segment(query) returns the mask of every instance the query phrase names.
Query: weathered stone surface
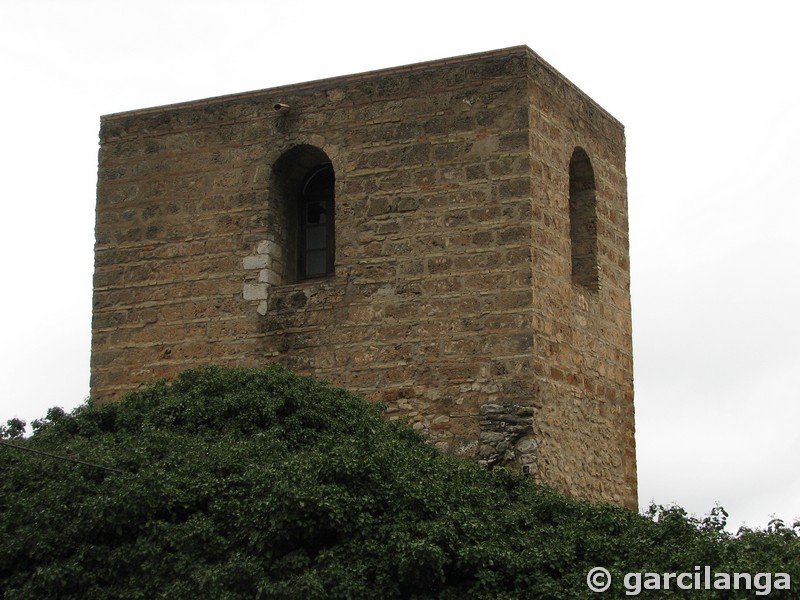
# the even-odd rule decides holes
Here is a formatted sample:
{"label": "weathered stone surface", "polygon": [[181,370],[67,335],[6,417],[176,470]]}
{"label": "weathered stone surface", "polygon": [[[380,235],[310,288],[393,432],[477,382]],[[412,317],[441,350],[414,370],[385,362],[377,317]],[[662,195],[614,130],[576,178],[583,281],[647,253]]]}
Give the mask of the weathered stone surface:
{"label": "weathered stone surface", "polygon": [[[276,360],[301,373],[322,377],[389,405],[389,418],[406,418],[438,448],[492,465],[507,464],[570,493],[635,507],[636,487],[624,130],[620,124],[526,47],[521,47],[429,63],[103,117],[100,135],[92,363],[92,396],[109,401],[145,382],[203,364],[260,365]],[[298,274],[297,194],[308,170],[329,160],[335,174],[335,270],[330,276],[303,280]],[[276,101],[292,106],[286,115],[273,112]]]}

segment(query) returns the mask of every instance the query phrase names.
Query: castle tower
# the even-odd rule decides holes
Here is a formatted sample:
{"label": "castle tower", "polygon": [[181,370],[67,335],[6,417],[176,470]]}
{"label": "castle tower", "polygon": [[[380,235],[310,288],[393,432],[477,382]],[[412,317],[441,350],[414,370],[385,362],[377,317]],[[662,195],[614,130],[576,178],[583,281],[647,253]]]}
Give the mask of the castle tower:
{"label": "castle tower", "polygon": [[254,366],[279,361],[297,372],[323,378],[388,405],[388,418],[405,417],[443,451],[516,468],[567,493],[637,507],[624,129],[621,124],[525,46],[504,50],[102,117],[98,181],[91,396],[110,401],[143,383],[204,364]]}

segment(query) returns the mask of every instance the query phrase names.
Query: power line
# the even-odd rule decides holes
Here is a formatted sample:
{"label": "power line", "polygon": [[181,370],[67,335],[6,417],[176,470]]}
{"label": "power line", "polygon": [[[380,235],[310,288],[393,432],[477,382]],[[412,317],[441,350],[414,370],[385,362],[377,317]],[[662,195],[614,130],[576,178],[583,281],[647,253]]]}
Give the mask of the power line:
{"label": "power line", "polygon": [[96,464],[65,456],[14,444],[4,440],[0,440],[0,444],[9,447],[45,456],[52,458],[71,462],[121,474],[126,472],[117,469]]}

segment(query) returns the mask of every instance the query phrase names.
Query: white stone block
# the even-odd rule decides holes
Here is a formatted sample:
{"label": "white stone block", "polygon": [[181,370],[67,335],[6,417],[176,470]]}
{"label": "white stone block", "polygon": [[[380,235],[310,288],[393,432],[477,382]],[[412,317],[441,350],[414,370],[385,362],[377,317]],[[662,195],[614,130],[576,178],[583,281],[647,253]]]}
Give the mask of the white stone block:
{"label": "white stone block", "polygon": [[280,245],[273,241],[269,240],[264,240],[258,243],[257,249],[257,253],[261,255],[267,255],[271,256],[275,258],[280,258],[282,255],[282,249]]}
{"label": "white stone block", "polygon": [[272,257],[268,255],[263,255],[259,254],[259,255],[243,257],[243,268],[247,270],[263,269],[269,267],[272,261]]}
{"label": "white stone block", "polygon": [[268,285],[264,283],[259,283],[257,284],[245,284],[243,291],[243,296],[245,300],[266,300],[268,296]]}
{"label": "white stone block", "polygon": [[[268,269],[261,272],[260,275],[259,280],[265,282],[270,285],[281,285],[282,281],[281,275],[272,269]],[[261,279],[263,275],[263,280]]]}

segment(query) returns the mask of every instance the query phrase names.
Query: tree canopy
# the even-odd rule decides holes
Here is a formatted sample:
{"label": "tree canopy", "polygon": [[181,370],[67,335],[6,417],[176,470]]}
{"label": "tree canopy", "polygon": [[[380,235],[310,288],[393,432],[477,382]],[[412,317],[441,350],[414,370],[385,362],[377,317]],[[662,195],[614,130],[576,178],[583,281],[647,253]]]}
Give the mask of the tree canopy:
{"label": "tree canopy", "polygon": [[[18,421],[0,429],[5,444],[0,447],[0,587],[6,600],[41,598],[145,599],[160,598],[278,599],[505,598],[594,598],[585,578],[592,567],[605,567],[613,577],[609,597],[625,597],[624,575],[629,572],[696,572],[695,567],[708,566],[713,572],[786,573],[800,586],[800,538],[797,530],[775,521],[766,531],[725,532],[725,511],[716,508],[704,519],[691,518],[680,508],[652,507],[645,516],[614,506],[567,498],[525,477],[500,469],[488,471],[464,460],[441,455],[404,423],[383,421],[380,408],[344,390],[273,367],[260,370],[208,368],[184,372],[174,383],[158,382],[109,405],[89,402],[69,415],[55,408],[34,425],[34,435],[23,439]],[[691,597],[736,598],[735,592],[711,590],[690,593]],[[642,590],[639,597],[663,597],[671,592]],[[777,589],[769,598],[792,598],[791,591]]]}

